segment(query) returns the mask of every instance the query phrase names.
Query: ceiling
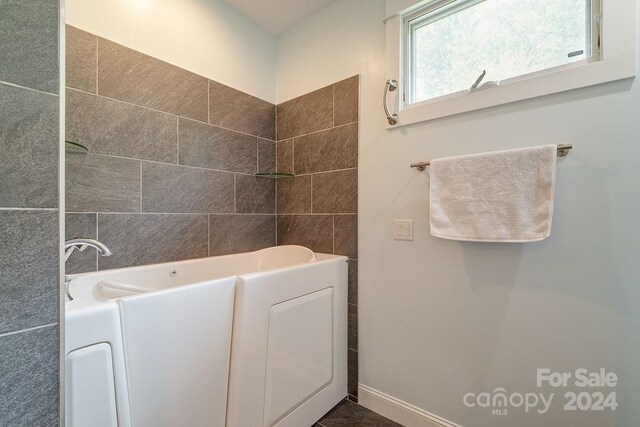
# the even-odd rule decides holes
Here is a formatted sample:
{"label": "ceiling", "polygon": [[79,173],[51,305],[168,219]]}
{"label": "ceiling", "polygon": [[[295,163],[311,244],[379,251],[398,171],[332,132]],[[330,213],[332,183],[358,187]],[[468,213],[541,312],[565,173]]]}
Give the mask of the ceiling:
{"label": "ceiling", "polygon": [[234,8],[239,12],[259,25],[274,35],[278,35],[323,7],[334,1],[332,0],[223,0],[228,4]]}

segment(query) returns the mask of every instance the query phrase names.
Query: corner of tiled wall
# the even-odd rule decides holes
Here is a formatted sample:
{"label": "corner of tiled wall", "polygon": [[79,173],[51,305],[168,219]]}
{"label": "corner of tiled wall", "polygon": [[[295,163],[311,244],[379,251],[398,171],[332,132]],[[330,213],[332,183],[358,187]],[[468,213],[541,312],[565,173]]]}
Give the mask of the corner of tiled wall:
{"label": "corner of tiled wall", "polygon": [[0,426],[58,426],[59,391],[59,264],[58,260],[59,200],[58,195],[59,133],[58,0],[26,0],[0,3],[0,146],[0,300]]}
{"label": "corner of tiled wall", "polygon": [[306,246],[317,252],[344,255],[349,258],[348,343],[348,391],[350,399],[357,401],[358,371],[357,339],[358,327],[357,300],[357,272],[358,142],[359,76],[355,76],[283,103],[277,106],[277,168],[279,172],[293,173],[296,177],[278,180],[276,190],[277,244],[297,244]]}
{"label": "corner of tiled wall", "polygon": [[187,259],[254,250],[275,244],[275,182],[254,176],[255,172],[275,170],[275,105],[224,85],[71,26],[67,26],[67,139],[86,145],[90,153],[70,155],[67,160],[67,238],[81,236],[98,238],[115,253],[110,258],[98,258],[95,253],[76,253],[67,264],[67,272],[81,272]]}

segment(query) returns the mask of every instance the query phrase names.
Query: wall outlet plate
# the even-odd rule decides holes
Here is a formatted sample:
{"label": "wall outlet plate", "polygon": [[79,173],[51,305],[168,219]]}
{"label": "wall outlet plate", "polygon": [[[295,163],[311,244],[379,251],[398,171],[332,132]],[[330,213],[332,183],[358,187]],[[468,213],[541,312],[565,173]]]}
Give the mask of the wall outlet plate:
{"label": "wall outlet plate", "polygon": [[395,219],[393,222],[393,240],[410,241],[414,241],[413,220],[405,220]]}

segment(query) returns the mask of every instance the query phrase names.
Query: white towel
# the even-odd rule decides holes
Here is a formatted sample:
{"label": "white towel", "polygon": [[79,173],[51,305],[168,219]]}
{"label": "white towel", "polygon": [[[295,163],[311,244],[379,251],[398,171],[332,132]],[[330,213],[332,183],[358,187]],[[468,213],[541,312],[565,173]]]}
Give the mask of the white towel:
{"label": "white towel", "polygon": [[543,146],[431,160],[430,168],[430,220],[431,234],[437,237],[454,240],[488,242],[530,242],[544,240],[550,235],[552,220],[555,184],[557,151],[557,145]]}

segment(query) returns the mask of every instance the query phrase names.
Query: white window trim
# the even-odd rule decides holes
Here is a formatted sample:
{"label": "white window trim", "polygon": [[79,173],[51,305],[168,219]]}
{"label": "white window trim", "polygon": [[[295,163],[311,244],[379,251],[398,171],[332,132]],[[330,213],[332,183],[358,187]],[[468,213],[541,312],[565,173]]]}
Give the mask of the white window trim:
{"label": "white window trim", "polygon": [[401,100],[405,91],[403,65],[404,38],[403,17],[432,0],[418,2],[409,0],[387,0],[387,13],[392,12],[386,21],[387,78],[397,80],[400,89],[388,95],[394,105],[400,121],[395,125],[386,124],[389,129],[481,109],[623,79],[632,78],[636,76],[636,0],[602,0],[601,37],[600,60],[596,61],[585,60],[501,81],[499,86],[485,89],[470,93],[464,91],[405,106]]}

